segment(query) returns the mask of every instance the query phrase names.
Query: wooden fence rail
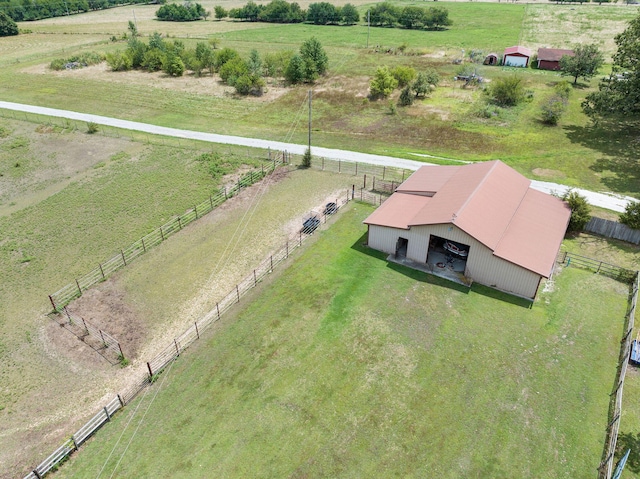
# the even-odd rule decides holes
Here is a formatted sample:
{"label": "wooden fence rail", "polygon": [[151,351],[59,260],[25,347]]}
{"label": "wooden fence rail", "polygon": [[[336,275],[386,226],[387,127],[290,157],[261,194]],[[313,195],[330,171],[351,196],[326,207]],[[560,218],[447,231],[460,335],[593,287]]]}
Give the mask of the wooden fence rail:
{"label": "wooden fence rail", "polygon": [[598,470],[600,479],[611,479],[615,460],[615,455],[620,423],[622,415],[622,408],[623,390],[626,373],[629,361],[632,338],[632,333],[634,329],[634,324],[635,310],[637,302],[638,291],[640,283],[640,273],[637,271],[630,292],[630,305],[627,313],[625,333],[622,341],[617,376],[615,383],[612,401],[612,407],[610,410],[609,422],[606,433],[606,437],[603,458]]}
{"label": "wooden fence rail", "polygon": [[196,205],[183,214],[173,218],[160,227],[123,249],[117,254],[94,269],[49,296],[53,310],[59,312],[62,308],[81,295],[86,290],[95,284],[106,279],[112,273],[122,268],[154,246],[158,245],[169,236],[179,231],[187,225],[214,209],[228,199],[236,195],[243,189],[254,184],[273,172],[279,166],[285,163],[286,154],[283,153],[263,167],[246,174],[231,188],[221,190],[204,201]]}
{"label": "wooden fence rail", "polygon": [[612,238],[632,243],[637,245],[640,244],[640,230],[636,230],[617,222],[596,217],[592,217],[585,227],[585,231],[600,235],[608,238]]}
{"label": "wooden fence rail", "polygon": [[[128,404],[136,397],[139,392],[154,381],[158,374],[174,360],[190,345],[199,338],[208,327],[220,319],[222,314],[238,302],[249,291],[258,285],[264,277],[272,272],[276,266],[286,260],[295,249],[300,247],[313,232],[305,233],[301,231],[294,235],[280,248],[266,259],[232,289],[221,301],[217,303],[215,308],[189,327],[162,351],[147,363],[147,371],[140,374],[138,380],[127,389],[119,394],[113,399],[84,425],[68,440],[23,479],[40,479],[63,461],[99,429],[110,420],[114,413]],[[337,200],[338,210],[348,202],[350,197],[349,192],[341,200]],[[320,215],[326,224],[327,216],[323,213]]]}

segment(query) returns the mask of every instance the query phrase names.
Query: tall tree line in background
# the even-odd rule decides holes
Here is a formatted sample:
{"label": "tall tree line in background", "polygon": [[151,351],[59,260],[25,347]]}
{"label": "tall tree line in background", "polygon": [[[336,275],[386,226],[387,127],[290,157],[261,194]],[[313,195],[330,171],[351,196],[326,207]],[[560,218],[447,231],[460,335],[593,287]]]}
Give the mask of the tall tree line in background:
{"label": "tall tree line in background", "polygon": [[161,3],[155,1],[151,2],[148,0],[36,0],[32,1],[20,0],[0,0],[0,11],[5,12],[9,17],[15,21],[31,21],[92,11],[105,9],[121,5],[138,4]]}

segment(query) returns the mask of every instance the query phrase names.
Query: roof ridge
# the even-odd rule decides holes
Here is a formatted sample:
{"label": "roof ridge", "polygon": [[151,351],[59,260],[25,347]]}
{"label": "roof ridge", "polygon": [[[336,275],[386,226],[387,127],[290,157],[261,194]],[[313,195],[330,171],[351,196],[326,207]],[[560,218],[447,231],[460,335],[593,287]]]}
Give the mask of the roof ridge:
{"label": "roof ridge", "polygon": [[455,220],[458,216],[462,214],[463,211],[480,188],[486,181],[489,176],[501,161],[497,160],[493,160],[493,164],[494,163],[491,167],[483,177],[481,181],[477,184],[471,193],[469,194],[464,202],[458,210],[458,211],[453,213],[452,221],[455,225]]}
{"label": "roof ridge", "polygon": [[499,256],[494,253],[499,247],[505,235],[514,219],[522,204],[525,198],[531,189],[531,180],[527,179],[529,183],[526,190],[520,199],[518,206],[514,209],[512,214],[507,224],[503,230],[501,235],[495,246],[492,250],[493,255]]}

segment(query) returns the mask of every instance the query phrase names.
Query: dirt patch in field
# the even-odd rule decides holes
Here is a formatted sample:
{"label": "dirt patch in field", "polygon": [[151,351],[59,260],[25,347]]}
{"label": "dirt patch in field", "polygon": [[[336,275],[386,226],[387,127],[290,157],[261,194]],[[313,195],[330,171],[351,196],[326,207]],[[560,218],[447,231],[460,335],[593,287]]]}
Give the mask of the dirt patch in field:
{"label": "dirt patch in field", "polygon": [[[106,62],[100,64],[78,69],[56,71],[49,68],[48,64],[42,64],[23,69],[24,73],[44,75],[50,75],[63,78],[79,78],[89,80],[107,81],[115,83],[144,85],[153,88],[164,89],[217,97],[236,97],[234,88],[222,83],[218,75],[205,75],[198,77],[190,73],[179,77],[172,77],[162,72],[147,72],[134,70],[122,72],[112,72]],[[254,102],[270,102],[277,99],[289,90],[284,87],[268,84],[262,97],[251,96],[241,97]]]}
{"label": "dirt patch in field", "polygon": [[559,178],[563,178],[567,176],[559,170],[557,170],[540,168],[536,168],[532,170],[532,173],[540,177]]}

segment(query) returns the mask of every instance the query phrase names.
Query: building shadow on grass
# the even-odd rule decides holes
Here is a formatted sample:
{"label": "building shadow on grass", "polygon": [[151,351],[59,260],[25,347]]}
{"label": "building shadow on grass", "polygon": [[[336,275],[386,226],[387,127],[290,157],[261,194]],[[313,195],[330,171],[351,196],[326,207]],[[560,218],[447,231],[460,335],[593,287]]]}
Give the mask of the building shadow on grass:
{"label": "building shadow on grass", "polygon": [[470,290],[477,294],[525,308],[529,309],[532,307],[533,301],[515,296],[475,283],[470,287],[458,283],[445,278],[407,267],[397,263],[387,261],[388,254],[372,249],[366,245],[367,237],[366,232],[353,244],[351,248],[359,252],[385,262],[388,268],[406,276],[414,280],[450,289],[464,294],[468,294]]}
{"label": "building shadow on grass", "polygon": [[591,125],[583,126],[571,125],[564,127],[568,139],[572,142],[602,153],[603,157],[596,160],[589,168],[596,173],[614,173],[610,176],[604,174],[601,180],[612,192],[625,193],[629,192],[636,193],[640,192],[640,160],[640,139],[637,134],[640,123],[628,123],[622,124],[614,122],[601,122],[597,125]]}

